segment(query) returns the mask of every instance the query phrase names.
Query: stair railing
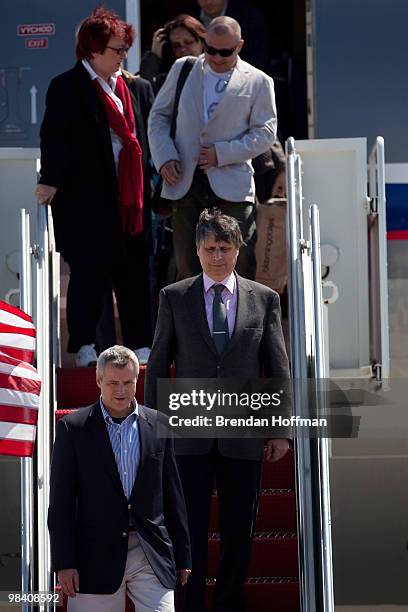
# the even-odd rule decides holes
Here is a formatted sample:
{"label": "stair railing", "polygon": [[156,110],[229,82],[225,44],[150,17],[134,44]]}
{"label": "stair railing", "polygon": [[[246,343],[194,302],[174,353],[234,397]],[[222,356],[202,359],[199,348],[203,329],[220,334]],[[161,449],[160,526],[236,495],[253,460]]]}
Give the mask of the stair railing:
{"label": "stair railing", "polygon": [[[24,594],[33,591],[33,575],[34,555],[33,542],[34,524],[33,519],[34,497],[33,493],[34,489],[33,484],[33,459],[30,457],[25,457],[20,460],[21,485],[21,589]],[[20,306],[27,314],[32,315],[32,269],[29,216],[24,209],[21,209],[20,218],[20,243],[21,247],[20,266]],[[22,603],[22,611],[27,612],[29,608],[28,604]]]}
{"label": "stair railing", "polygon": [[387,261],[386,195],[385,190],[385,158],[384,141],[383,137],[377,137],[376,142],[371,151],[368,164],[368,192],[370,204],[370,211],[368,223],[369,233],[370,304],[370,321],[371,357],[375,374],[377,381],[383,381],[390,378],[389,342],[388,282]]}
{"label": "stair railing", "polygon": [[[22,571],[23,591],[28,592],[34,590],[48,592],[54,589],[47,524],[47,517],[49,501],[50,467],[51,450],[54,434],[54,414],[56,407],[56,369],[59,363],[59,257],[55,251],[51,214],[48,206],[38,206],[37,217],[37,241],[31,249],[29,234],[29,217],[23,210],[21,214],[21,245],[22,249],[21,266],[21,306],[29,312],[33,303],[34,311],[33,316],[37,334],[36,357],[36,366],[42,381],[36,439],[36,472],[33,476],[31,467],[23,461],[22,469]],[[31,289],[31,254],[34,260],[34,282]],[[36,502],[36,539],[33,526],[34,506]],[[45,610],[45,605],[40,605],[39,610]],[[35,539],[35,555],[32,553]],[[29,610],[27,605],[23,610]]]}
{"label": "stair railing", "polygon": [[[293,412],[295,417],[310,418],[311,414],[310,391],[312,387],[317,405],[321,397],[322,380],[326,377],[324,354],[320,256],[319,218],[317,206],[311,207],[309,215],[309,239],[305,238],[303,225],[302,168],[301,157],[296,153],[294,138],[289,138],[286,144],[287,166],[289,275],[288,281],[292,371],[293,377]],[[331,532],[330,527],[330,493],[327,440],[323,438],[313,439],[304,436],[295,426],[295,462],[300,590],[302,612],[334,612]]]}

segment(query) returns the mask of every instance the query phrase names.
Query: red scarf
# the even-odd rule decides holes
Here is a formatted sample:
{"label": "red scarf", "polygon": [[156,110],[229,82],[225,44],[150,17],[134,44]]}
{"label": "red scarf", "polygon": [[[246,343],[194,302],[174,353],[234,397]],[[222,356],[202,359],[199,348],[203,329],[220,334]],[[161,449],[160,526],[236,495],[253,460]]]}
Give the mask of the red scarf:
{"label": "red scarf", "polygon": [[116,83],[115,94],[122,100],[124,113],[120,112],[114,101],[104,90],[100,83],[95,78],[96,89],[106,111],[110,128],[115,132],[122,142],[122,148],[120,152],[118,168],[119,198],[119,206],[123,232],[133,234],[140,234],[143,230],[143,182],[142,151],[139,143],[135,135],[135,123],[129,90],[121,76],[119,76]]}

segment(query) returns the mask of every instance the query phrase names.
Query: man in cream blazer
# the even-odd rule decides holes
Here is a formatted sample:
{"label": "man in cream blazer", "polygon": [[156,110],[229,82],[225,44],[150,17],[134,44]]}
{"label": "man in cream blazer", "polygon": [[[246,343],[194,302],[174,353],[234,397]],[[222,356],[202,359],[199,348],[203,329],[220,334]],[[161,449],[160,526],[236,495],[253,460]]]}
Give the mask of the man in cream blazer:
{"label": "man in cream blazer", "polygon": [[150,113],[148,134],[153,161],[163,179],[162,197],[172,201],[173,234],[178,280],[199,274],[201,268],[196,254],[194,231],[201,211],[210,206],[216,206],[239,222],[246,246],[241,249],[237,265],[237,273],[252,279],[255,273],[255,219],[254,215],[255,189],[251,159],[268,150],[275,140],[277,125],[273,81],[269,76],[239,58],[239,53],[244,43],[238,22],[229,17],[218,17],[212,21],[207,31],[204,54],[198,58],[186,80],[179,99],[175,138],[171,138],[170,131],[179,76],[186,58],[176,61],[157,97]]}

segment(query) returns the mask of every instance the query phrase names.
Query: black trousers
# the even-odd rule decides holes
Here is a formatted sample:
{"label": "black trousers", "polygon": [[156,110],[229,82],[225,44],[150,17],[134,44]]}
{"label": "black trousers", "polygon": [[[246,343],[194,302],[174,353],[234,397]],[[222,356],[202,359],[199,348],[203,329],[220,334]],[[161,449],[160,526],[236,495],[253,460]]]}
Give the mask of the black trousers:
{"label": "black trousers", "polygon": [[68,352],[76,353],[82,345],[96,343],[96,329],[103,310],[104,300],[107,291],[114,290],[119,314],[124,345],[132,349],[151,345],[152,337],[149,261],[149,252],[143,235],[127,240],[125,253],[119,258],[112,254],[111,258],[88,258],[69,259],[70,275],[67,296],[67,324],[69,333]]}
{"label": "black trousers", "polygon": [[245,608],[244,599],[244,586],[247,573],[258,505],[262,462],[226,457],[220,454],[215,440],[212,452],[206,455],[192,456],[177,455],[177,462],[186,502],[192,550],[192,572],[183,594],[183,612],[202,612],[206,609],[204,603],[206,583],[208,554],[208,532],[211,504],[211,498],[215,483],[217,490],[221,547],[220,563],[217,575],[212,606],[212,612],[243,612]]}

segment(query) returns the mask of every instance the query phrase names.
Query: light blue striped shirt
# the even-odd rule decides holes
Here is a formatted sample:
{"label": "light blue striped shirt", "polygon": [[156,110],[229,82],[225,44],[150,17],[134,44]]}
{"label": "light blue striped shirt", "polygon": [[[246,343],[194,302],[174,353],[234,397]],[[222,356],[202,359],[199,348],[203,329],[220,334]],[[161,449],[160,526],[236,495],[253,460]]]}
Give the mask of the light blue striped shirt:
{"label": "light blue striped shirt", "polygon": [[103,416],[106,425],[119,473],[125,495],[129,499],[130,497],[140,461],[140,443],[138,425],[137,421],[139,414],[138,405],[135,399],[133,404],[134,408],[133,412],[124,420],[120,423],[116,423],[112,418],[104,406],[101,398],[100,403]]}

